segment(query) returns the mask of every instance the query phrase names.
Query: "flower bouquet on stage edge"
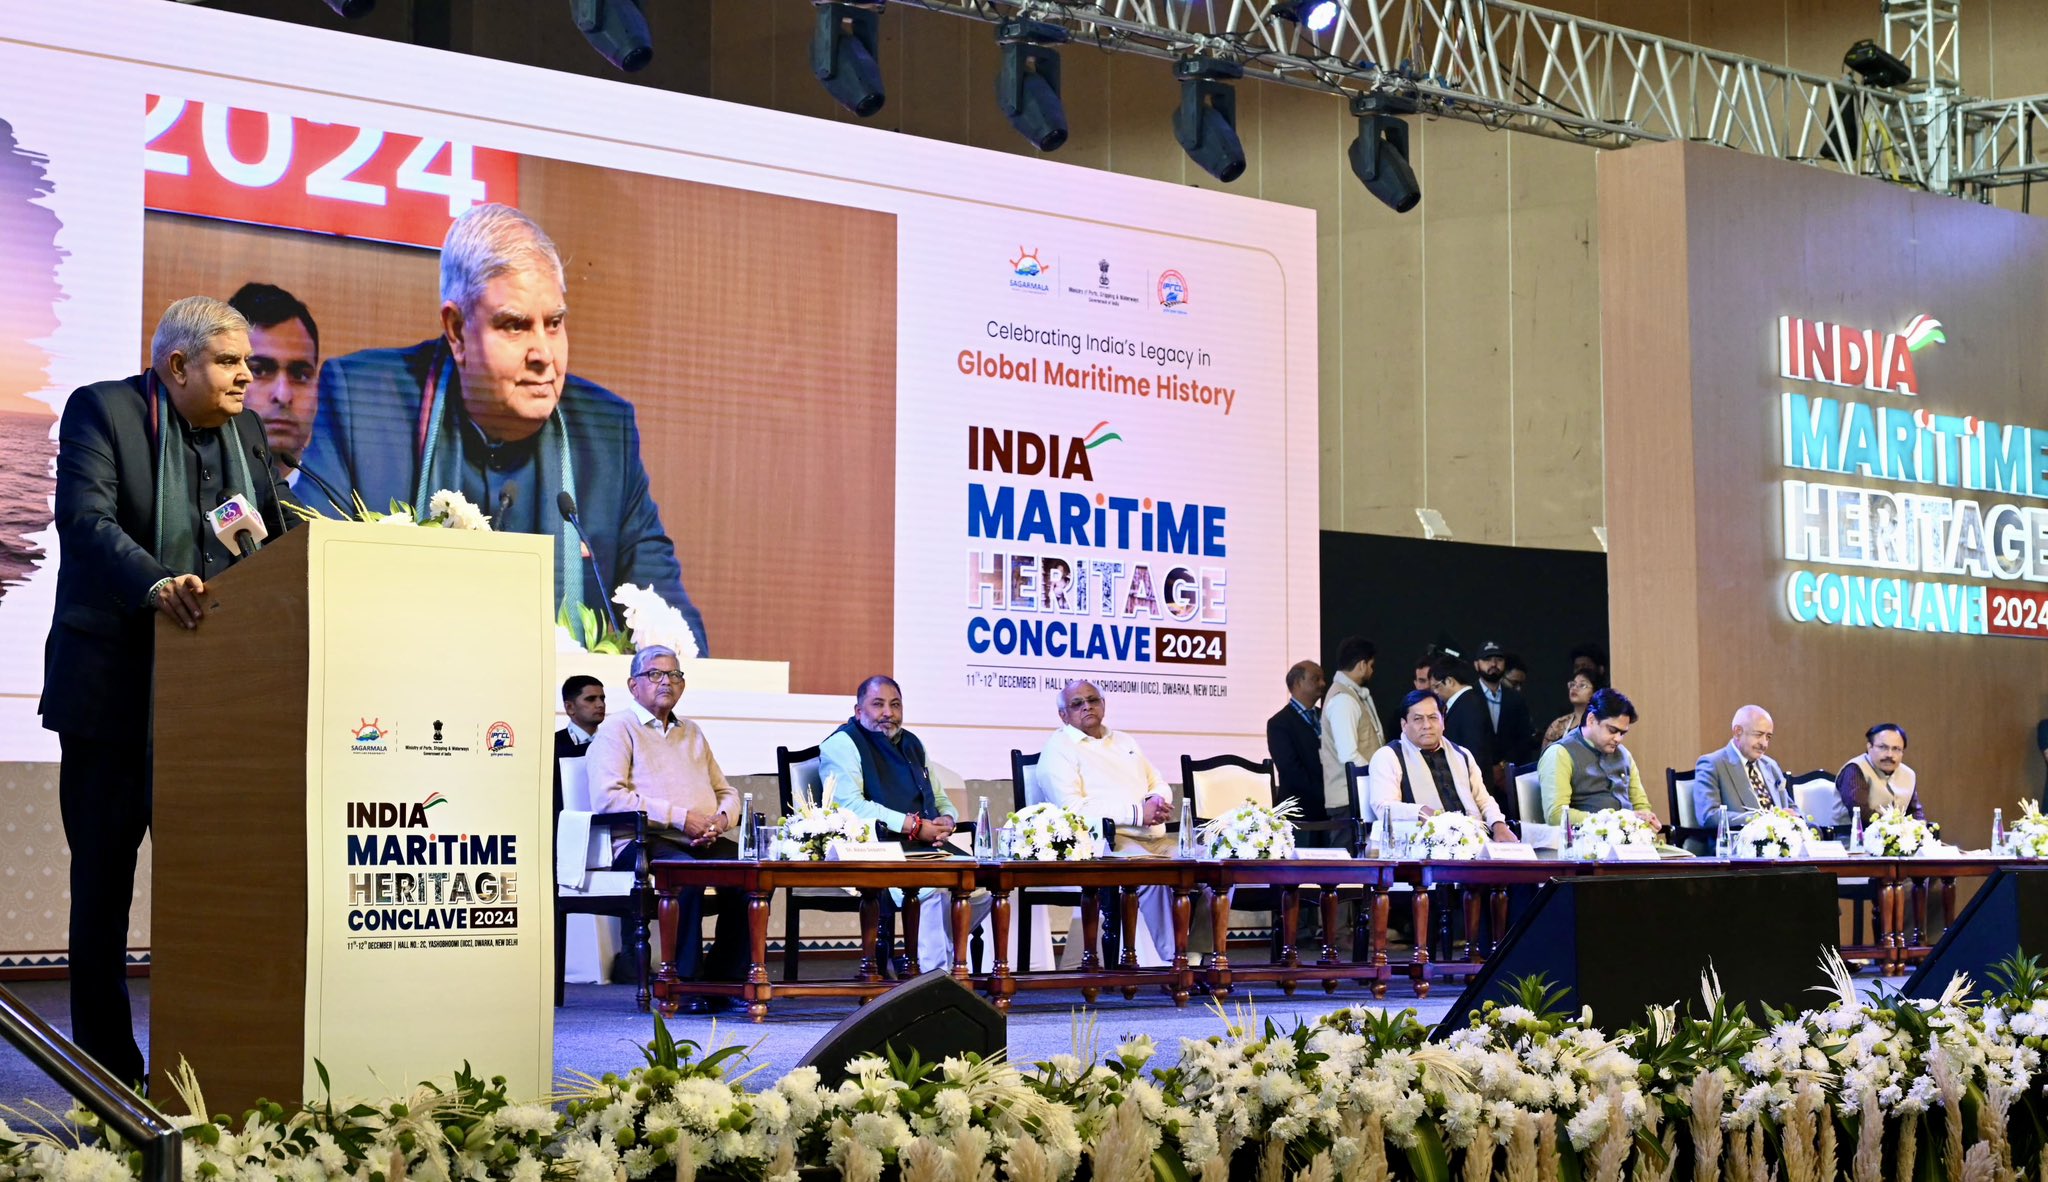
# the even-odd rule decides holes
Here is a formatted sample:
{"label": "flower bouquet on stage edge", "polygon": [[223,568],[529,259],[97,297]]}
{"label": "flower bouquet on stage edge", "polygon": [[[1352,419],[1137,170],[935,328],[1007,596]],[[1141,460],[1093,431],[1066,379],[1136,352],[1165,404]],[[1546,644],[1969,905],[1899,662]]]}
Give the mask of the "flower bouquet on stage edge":
{"label": "flower bouquet on stage edge", "polygon": [[[359,493],[353,496],[353,514],[344,513],[344,520],[385,525],[470,530],[489,532],[491,519],[459,492],[445,489],[434,492],[429,499],[426,512],[422,513],[412,505],[393,499],[388,512],[381,513],[369,509]],[[326,519],[326,515],[311,507],[295,502],[286,502],[282,508],[305,521]]]}
{"label": "flower bouquet on stage edge", "polygon": [[1487,838],[1487,831],[1479,821],[1461,812],[1440,812],[1420,820],[1410,845],[1413,856],[1425,860],[1472,860],[1478,858]]}
{"label": "flower bouquet on stage edge", "polygon": [[1291,798],[1274,807],[1246,803],[1209,822],[1198,831],[1202,849],[1209,858],[1252,860],[1292,858],[1295,852],[1294,821],[1299,814],[1298,803]]}
{"label": "flower bouquet on stage edge", "polygon": [[1578,860],[1595,861],[1608,859],[1619,846],[1639,846],[1656,848],[1657,832],[1630,809],[1604,809],[1590,814],[1574,828],[1574,843],[1571,848],[1571,855]]}
{"label": "flower bouquet on stage edge", "polygon": [[1757,811],[1734,836],[1732,856],[1736,858],[1777,860],[1796,857],[1803,853],[1809,834],[1808,826],[1800,814],[1784,808],[1770,808]]}
{"label": "flower bouquet on stage edge", "polygon": [[1936,839],[1930,827],[1925,821],[1915,818],[1895,806],[1878,812],[1865,826],[1863,836],[1863,852],[1879,857],[1909,857],[1931,851]]}
{"label": "flower bouquet on stage edge", "polygon": [[1094,857],[1098,831],[1085,816],[1074,810],[1054,803],[1039,803],[1026,806],[1012,814],[1007,825],[1008,849],[1000,852],[1004,857],[1021,861],[1069,861],[1088,860]]}

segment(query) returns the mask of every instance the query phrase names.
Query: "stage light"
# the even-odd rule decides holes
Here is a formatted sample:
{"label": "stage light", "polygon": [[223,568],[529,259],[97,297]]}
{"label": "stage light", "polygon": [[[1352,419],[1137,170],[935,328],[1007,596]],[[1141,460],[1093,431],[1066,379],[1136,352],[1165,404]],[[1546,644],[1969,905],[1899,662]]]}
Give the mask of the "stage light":
{"label": "stage light", "polygon": [[1272,15],[1294,22],[1311,33],[1321,33],[1330,29],[1334,24],[1341,10],[1338,0],[1277,0],[1271,10]]}
{"label": "stage light", "polygon": [[1876,44],[1873,40],[1865,39],[1856,43],[1845,53],[1844,65],[1858,75],[1868,85],[1881,88],[1894,88],[1911,80],[1911,70],[1904,62]]}
{"label": "stage light", "polygon": [[576,27],[602,56],[615,67],[626,72],[636,72],[648,65],[652,57],[651,35],[644,15],[635,0],[571,0],[572,18]]}
{"label": "stage light", "polygon": [[878,9],[865,4],[820,0],[816,3],[817,21],[811,46],[812,70],[836,102],[863,119],[879,111],[886,101],[878,59]]}
{"label": "stage light", "polygon": [[355,19],[365,16],[375,8],[375,0],[323,0],[327,7],[345,19]]}
{"label": "stage light", "polygon": [[1373,196],[1398,213],[1406,213],[1420,203],[1422,193],[1408,158],[1409,135],[1406,122],[1385,110],[1385,100],[1375,97],[1353,99],[1352,112],[1359,117],[1359,133],[1347,152],[1352,171]]}
{"label": "stage light", "polygon": [[1243,174],[1247,160],[1235,126],[1234,90],[1229,81],[1242,77],[1242,67],[1233,62],[1202,58],[1185,58],[1175,64],[1175,74],[1181,83],[1181,100],[1174,116],[1175,137],[1191,160],[1220,181],[1231,182]]}
{"label": "stage light", "polygon": [[1002,48],[1002,60],[998,83],[998,99],[1003,111],[1015,130],[1042,152],[1056,151],[1067,141],[1069,133],[1061,95],[1061,59],[1054,45],[1068,41],[1067,31],[1057,26],[1035,21],[1014,21],[1000,25],[997,38]]}

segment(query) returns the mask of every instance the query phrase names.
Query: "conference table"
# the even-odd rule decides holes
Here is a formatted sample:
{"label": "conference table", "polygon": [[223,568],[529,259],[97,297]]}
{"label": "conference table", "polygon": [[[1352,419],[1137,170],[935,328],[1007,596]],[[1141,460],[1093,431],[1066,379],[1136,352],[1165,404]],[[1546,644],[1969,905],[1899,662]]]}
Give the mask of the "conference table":
{"label": "conference table", "polygon": [[[1884,858],[1867,856],[1763,861],[1696,857],[1637,861],[1336,859],[1226,860],[1112,857],[1070,862],[976,861],[969,858],[808,862],[678,859],[649,862],[658,902],[663,961],[652,985],[656,1003],[668,1014],[692,996],[725,996],[744,1002],[751,1021],[762,1021],[776,997],[839,996],[866,999],[896,987],[876,970],[881,892],[947,892],[953,940],[952,977],[1006,1010],[1019,990],[1077,988],[1091,1004],[1107,989],[1133,998],[1141,988],[1159,988],[1181,1006],[1199,989],[1224,997],[1244,982],[1273,982],[1289,993],[1306,983],[1333,993],[1346,980],[1367,986],[1382,998],[1390,981],[1405,975],[1417,997],[1426,997],[1435,981],[1467,976],[1482,966],[1506,928],[1508,890],[1565,878],[1743,872],[1761,866],[1804,868],[1876,887],[1874,942],[1842,947],[1844,958],[1872,963],[1883,975],[1899,975],[1927,954],[1937,935],[1927,922],[1930,895],[1941,894],[1945,920],[1955,918],[1956,881],[2035,862],[1987,857]],[[846,888],[862,897],[860,959],[852,979],[773,982],[767,970],[768,910],[777,889]],[[680,891],[731,888],[747,895],[749,968],[739,983],[679,979],[671,959],[679,937]],[[1017,973],[1007,963],[1015,891],[1082,888],[1082,955],[1078,968]],[[1231,897],[1247,889],[1269,893],[1281,937],[1281,955],[1271,963],[1233,963],[1226,948]],[[1161,967],[1140,967],[1135,956],[1139,890],[1161,888],[1171,895],[1173,959]],[[1427,936],[1434,899],[1446,899],[1464,911],[1466,938],[1463,959],[1432,960]],[[966,961],[973,891],[992,892],[990,966],[972,973]],[[1393,895],[1407,887],[1416,938],[1407,962],[1390,960],[1387,931]],[[1210,900],[1215,950],[1199,969],[1190,966],[1187,952],[1195,892]],[[1321,954],[1304,962],[1295,946],[1303,893],[1315,892],[1323,920]],[[1117,899],[1121,954],[1114,965],[1098,963],[1102,896]],[[1348,893],[1362,909],[1352,956],[1341,960],[1333,943],[1339,905]],[[920,907],[901,910],[908,946],[915,949]]]}

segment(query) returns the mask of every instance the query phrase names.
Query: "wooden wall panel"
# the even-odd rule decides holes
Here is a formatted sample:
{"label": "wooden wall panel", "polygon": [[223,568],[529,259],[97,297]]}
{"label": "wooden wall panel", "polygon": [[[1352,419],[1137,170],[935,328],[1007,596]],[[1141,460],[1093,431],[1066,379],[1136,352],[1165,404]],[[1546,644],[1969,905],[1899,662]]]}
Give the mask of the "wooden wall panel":
{"label": "wooden wall panel", "polygon": [[[709,33],[703,52],[709,61],[710,97],[771,109],[776,107],[775,65],[779,56],[775,25],[760,18],[758,0],[710,0]],[[791,53],[804,52],[792,47]]]}
{"label": "wooden wall panel", "polygon": [[1166,64],[1119,53],[1108,58],[1108,104],[1105,112],[1111,136],[1107,167],[1117,173],[1176,183],[1185,182],[1185,170],[1194,169],[1172,135],[1171,115],[1178,101],[1179,89]]}
{"label": "wooden wall panel", "polygon": [[[1427,323],[1421,296],[1426,280],[1424,218],[1393,213],[1354,181],[1342,186],[1337,209],[1340,236],[1338,280],[1323,278],[1324,299],[1334,298],[1341,321],[1338,435],[1323,437],[1323,481],[1340,481],[1338,516],[1324,516],[1325,528],[1412,536],[1421,534],[1414,510],[1425,503],[1424,399]],[[1413,165],[1424,170],[1431,148],[1419,138],[1411,142]]]}

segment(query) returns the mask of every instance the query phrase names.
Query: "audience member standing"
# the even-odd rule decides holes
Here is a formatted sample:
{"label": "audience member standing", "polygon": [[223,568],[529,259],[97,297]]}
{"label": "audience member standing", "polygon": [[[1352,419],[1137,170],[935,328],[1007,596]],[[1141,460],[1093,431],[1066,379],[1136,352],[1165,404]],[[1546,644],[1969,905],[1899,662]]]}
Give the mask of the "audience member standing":
{"label": "audience member standing", "polygon": [[1498,643],[1489,641],[1482,645],[1473,666],[1480,680],[1476,687],[1486,700],[1488,714],[1494,726],[1497,758],[1508,764],[1528,763],[1535,755],[1535,735],[1526,700],[1517,690],[1505,684],[1508,661],[1506,652]]}
{"label": "audience member standing", "polygon": [[1285,677],[1289,701],[1267,721],[1268,746],[1277,777],[1280,799],[1294,798],[1305,821],[1327,820],[1320,752],[1321,699],[1328,683],[1319,664],[1313,661],[1301,661],[1290,668]]}
{"label": "audience member standing", "polygon": [[1586,707],[1596,692],[1605,686],[1596,673],[1585,669],[1574,670],[1567,686],[1568,701],[1571,709],[1550,724],[1543,737],[1542,746],[1546,748],[1563,738],[1565,734],[1584,724]]}
{"label": "audience member standing", "polygon": [[1376,648],[1370,640],[1348,636],[1338,645],[1336,671],[1330,682],[1321,719],[1321,760],[1325,814],[1330,819],[1355,817],[1347,779],[1346,764],[1365,768],[1374,752],[1385,742],[1381,721],[1366,685],[1370,681],[1376,661]]}

